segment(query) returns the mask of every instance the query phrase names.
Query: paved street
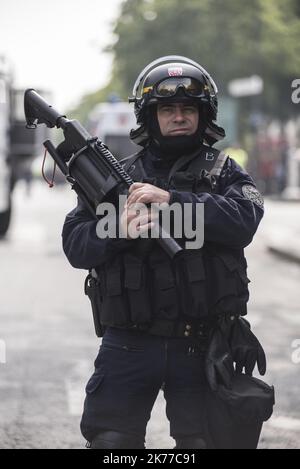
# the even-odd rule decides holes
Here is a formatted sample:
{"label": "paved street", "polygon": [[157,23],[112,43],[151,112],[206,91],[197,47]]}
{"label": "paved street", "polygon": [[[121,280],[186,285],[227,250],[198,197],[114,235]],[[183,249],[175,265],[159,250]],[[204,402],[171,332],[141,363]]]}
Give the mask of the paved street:
{"label": "paved street", "polygon": [[[100,343],[94,334],[89,303],[83,293],[83,282],[86,272],[73,270],[64,257],[61,246],[61,230],[65,214],[75,206],[75,197],[69,188],[55,188],[51,190],[36,182],[29,198],[21,182],[15,194],[16,207],[12,229],[8,239],[0,243],[0,283],[1,287],[0,306],[0,363],[6,351],[6,364],[0,364],[0,448],[82,448],[84,443],[79,430],[79,425],[86,382],[93,370],[93,361]],[[260,448],[300,448],[300,355],[295,348],[300,346],[300,265],[283,260],[270,253],[266,248],[273,234],[280,233],[284,227],[292,245],[292,237],[298,227],[300,205],[271,201],[266,204],[267,214],[254,243],[246,251],[249,267],[250,288],[252,297],[249,306],[249,317],[255,331],[264,345],[269,359],[269,368],[265,381],[276,386],[277,405],[274,416],[264,427]],[[148,448],[172,448],[175,444],[168,436],[168,422],[164,414],[164,402],[161,395],[155,406],[147,435]]]}

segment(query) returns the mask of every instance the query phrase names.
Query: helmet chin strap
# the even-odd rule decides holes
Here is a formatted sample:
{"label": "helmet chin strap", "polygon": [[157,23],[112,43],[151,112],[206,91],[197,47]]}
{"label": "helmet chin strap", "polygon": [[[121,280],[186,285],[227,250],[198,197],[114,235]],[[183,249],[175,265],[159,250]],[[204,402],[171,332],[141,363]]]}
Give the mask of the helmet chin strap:
{"label": "helmet chin strap", "polygon": [[203,143],[205,131],[207,126],[205,113],[203,108],[199,109],[199,120],[198,127],[195,133],[191,135],[173,136],[163,136],[160,129],[157,116],[157,105],[149,106],[149,110],[147,118],[147,128],[150,139],[150,148],[155,151],[158,156],[165,159],[173,160],[185,154],[189,154],[196,150]]}

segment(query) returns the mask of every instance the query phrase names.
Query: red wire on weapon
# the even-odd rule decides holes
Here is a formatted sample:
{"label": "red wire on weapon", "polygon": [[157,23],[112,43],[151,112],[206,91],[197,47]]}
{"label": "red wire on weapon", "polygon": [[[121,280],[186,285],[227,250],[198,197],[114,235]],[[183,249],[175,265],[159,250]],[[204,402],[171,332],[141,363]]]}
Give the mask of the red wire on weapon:
{"label": "red wire on weapon", "polygon": [[54,166],[53,170],[52,179],[51,181],[48,180],[45,174],[45,166],[47,154],[47,149],[45,149],[44,157],[42,167],[42,174],[43,178],[47,183],[50,189],[54,187],[54,182],[56,171],[56,162],[54,162]]}

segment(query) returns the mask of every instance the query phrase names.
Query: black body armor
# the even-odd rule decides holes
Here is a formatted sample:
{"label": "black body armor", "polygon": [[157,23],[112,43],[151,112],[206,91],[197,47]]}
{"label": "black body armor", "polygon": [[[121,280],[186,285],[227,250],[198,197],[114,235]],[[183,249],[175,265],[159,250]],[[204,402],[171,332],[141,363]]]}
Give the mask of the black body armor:
{"label": "black body armor", "polygon": [[[104,326],[144,330],[154,334],[170,336],[175,335],[189,336],[195,331],[201,335],[205,326],[222,314],[237,315],[247,315],[248,289],[247,266],[242,249],[232,249],[219,244],[205,243],[202,249],[184,249],[178,258],[171,260],[157,244],[151,240],[139,239],[129,243],[130,249],[121,253],[111,262],[107,263],[96,269],[97,276],[89,278],[91,287],[98,289],[97,310],[94,314],[97,318],[97,335],[102,336]],[[183,157],[176,161],[171,170],[167,181],[147,177],[141,161],[141,153],[123,160],[123,166],[135,181],[147,182],[167,190],[172,189],[179,191],[218,193],[218,180],[227,157],[213,148],[203,146],[196,156]],[[184,239],[176,239],[182,243]]]}

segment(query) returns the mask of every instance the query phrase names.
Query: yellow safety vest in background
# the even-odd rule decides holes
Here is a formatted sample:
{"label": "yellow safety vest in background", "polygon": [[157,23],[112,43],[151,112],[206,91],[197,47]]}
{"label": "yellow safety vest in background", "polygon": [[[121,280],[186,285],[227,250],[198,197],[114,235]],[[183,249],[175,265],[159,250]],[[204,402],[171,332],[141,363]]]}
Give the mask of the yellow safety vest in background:
{"label": "yellow safety vest in background", "polygon": [[248,156],[247,152],[243,149],[241,148],[229,147],[224,150],[226,154],[227,154],[239,164],[242,168],[246,169],[248,162]]}

